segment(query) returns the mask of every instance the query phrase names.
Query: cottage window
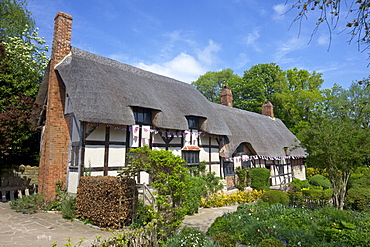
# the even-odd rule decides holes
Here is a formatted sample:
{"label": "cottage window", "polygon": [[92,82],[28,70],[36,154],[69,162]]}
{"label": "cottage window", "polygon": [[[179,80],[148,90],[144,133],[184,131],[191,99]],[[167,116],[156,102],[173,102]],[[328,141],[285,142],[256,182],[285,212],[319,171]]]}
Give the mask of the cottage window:
{"label": "cottage window", "polygon": [[235,163],[229,162],[224,162],[224,172],[225,176],[231,176],[235,175],[234,164]]}
{"label": "cottage window", "polygon": [[182,157],[187,163],[187,164],[191,165],[195,165],[199,164],[199,151],[182,151]]}
{"label": "cottage window", "polygon": [[199,118],[197,117],[192,116],[188,116],[187,118],[189,129],[198,129],[200,128],[199,123]]}
{"label": "cottage window", "polygon": [[136,124],[140,124],[151,125],[152,123],[152,113],[150,109],[140,108],[137,107],[133,108],[134,115]]}
{"label": "cottage window", "polygon": [[249,160],[247,161],[242,161],[242,167],[245,169],[250,169],[251,167],[251,161]]}

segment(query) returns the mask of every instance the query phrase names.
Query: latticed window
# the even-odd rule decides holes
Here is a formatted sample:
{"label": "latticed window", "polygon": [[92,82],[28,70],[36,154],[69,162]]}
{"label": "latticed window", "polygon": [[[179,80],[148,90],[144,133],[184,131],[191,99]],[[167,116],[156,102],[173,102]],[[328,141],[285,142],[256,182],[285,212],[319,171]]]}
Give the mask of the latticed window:
{"label": "latticed window", "polygon": [[182,151],[182,157],[188,164],[192,165],[199,164],[199,151]]}
{"label": "latticed window", "polygon": [[150,109],[149,109],[134,107],[133,110],[136,124],[142,124],[151,125],[152,123],[152,113]]}
{"label": "latticed window", "polygon": [[198,117],[188,116],[187,118],[189,129],[199,129],[199,119]]}

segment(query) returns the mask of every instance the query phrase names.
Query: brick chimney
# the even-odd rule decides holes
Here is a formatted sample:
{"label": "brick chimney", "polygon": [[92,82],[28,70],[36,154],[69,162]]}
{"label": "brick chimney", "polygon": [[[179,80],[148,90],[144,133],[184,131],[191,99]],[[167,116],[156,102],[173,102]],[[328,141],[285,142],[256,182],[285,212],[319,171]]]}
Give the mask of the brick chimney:
{"label": "brick chimney", "polygon": [[262,115],[263,115],[270,116],[268,117],[274,118],[274,113],[273,106],[271,102],[265,102],[262,106]]}
{"label": "brick chimney", "polygon": [[69,119],[65,117],[64,113],[65,93],[65,87],[61,79],[54,69],[57,64],[67,55],[70,53],[71,34],[72,28],[72,16],[59,11],[54,19],[54,35],[52,45],[52,49],[48,82],[48,89],[46,111],[46,118],[41,146],[39,170],[39,193],[45,195],[47,201],[54,200],[56,183],[60,181],[66,186],[66,181],[68,158],[68,153],[70,137],[69,132]]}
{"label": "brick chimney", "polygon": [[231,90],[229,86],[224,86],[221,91],[221,96],[220,94],[221,100],[221,104],[227,106],[232,107],[233,101],[232,91]]}

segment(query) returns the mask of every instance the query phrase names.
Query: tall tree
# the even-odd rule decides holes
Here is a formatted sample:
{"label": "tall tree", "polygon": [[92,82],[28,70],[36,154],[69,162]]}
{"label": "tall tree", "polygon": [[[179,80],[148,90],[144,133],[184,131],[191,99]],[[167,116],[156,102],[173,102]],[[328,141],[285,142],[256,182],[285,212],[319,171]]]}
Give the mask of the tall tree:
{"label": "tall tree", "polygon": [[7,40],[8,37],[24,37],[25,29],[26,32],[34,30],[35,23],[31,16],[32,16],[31,12],[27,10],[27,0],[0,0],[0,40]]}
{"label": "tall tree", "polygon": [[287,79],[280,81],[280,85],[276,85],[277,91],[274,95],[274,100],[279,108],[278,109],[277,115],[287,126],[293,133],[297,133],[301,126],[307,126],[308,123],[313,115],[317,113],[317,109],[320,103],[324,101],[322,94],[321,86],[323,82],[322,75],[323,74],[314,72],[311,73],[306,70],[300,70],[296,68],[285,71],[285,74]]}
{"label": "tall tree", "polygon": [[205,74],[199,77],[196,81],[192,82],[192,85],[207,98],[210,102],[220,103],[220,91],[223,86],[234,81],[238,81],[242,79],[238,76],[239,75],[234,74],[233,70],[229,69],[225,69],[218,72],[208,72]]}
{"label": "tall tree", "polygon": [[0,52],[0,136],[2,137],[0,143],[0,162],[2,166],[9,166],[23,164],[32,164],[36,163],[36,157],[38,153],[37,134],[30,127],[30,119],[35,106],[33,102],[37,93],[42,76],[47,64],[47,56],[46,58],[47,47],[43,38],[38,37],[37,30],[30,29],[34,25],[29,12],[24,8],[28,1],[12,0],[0,1],[1,25],[10,25],[1,29]]}
{"label": "tall tree", "polygon": [[362,128],[358,125],[354,125],[348,118],[330,120],[322,118],[311,121],[311,126],[303,130],[301,141],[309,154],[306,164],[316,167],[325,168],[329,174],[329,178],[333,187],[333,203],[336,208],[343,209],[347,186],[349,177],[356,168],[363,166],[363,162],[370,156],[370,144],[368,140],[370,139],[370,128]]}
{"label": "tall tree", "polygon": [[283,70],[275,63],[271,63],[267,64],[258,64],[253,66],[248,70],[244,72],[243,80],[239,81],[232,81],[226,84],[232,89],[234,102],[233,103],[234,107],[254,112],[261,113],[261,108],[263,103],[270,101],[274,105],[276,105],[273,96],[278,90],[276,86],[282,84],[285,79],[286,81]]}

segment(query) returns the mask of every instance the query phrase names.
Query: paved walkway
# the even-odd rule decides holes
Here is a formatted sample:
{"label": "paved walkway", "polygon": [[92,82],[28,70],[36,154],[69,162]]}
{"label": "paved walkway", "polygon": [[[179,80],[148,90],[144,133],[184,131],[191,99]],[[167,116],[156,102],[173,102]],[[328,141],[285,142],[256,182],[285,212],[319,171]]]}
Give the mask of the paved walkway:
{"label": "paved walkway", "polygon": [[[70,238],[73,245],[77,244],[80,238],[85,238],[81,246],[90,246],[97,236],[101,236],[104,238],[111,236],[111,233],[97,228],[86,225],[78,221],[71,221],[63,219],[61,214],[46,213],[26,214],[18,213],[11,209],[8,203],[0,203],[0,247],[29,246],[38,246],[45,247],[57,242],[57,246],[63,246],[68,243],[67,239]],[[209,226],[213,223],[214,219],[223,214],[229,212],[236,211],[237,205],[220,208],[210,208],[200,209],[199,213],[193,216],[186,216],[182,226],[189,226],[194,227],[206,232]]]}

